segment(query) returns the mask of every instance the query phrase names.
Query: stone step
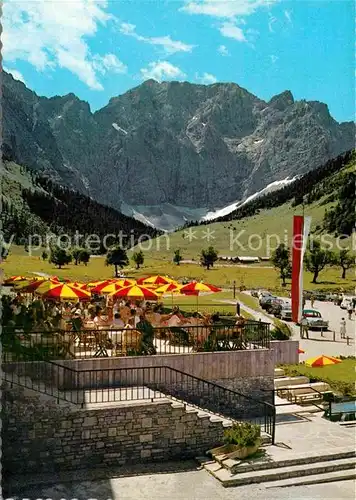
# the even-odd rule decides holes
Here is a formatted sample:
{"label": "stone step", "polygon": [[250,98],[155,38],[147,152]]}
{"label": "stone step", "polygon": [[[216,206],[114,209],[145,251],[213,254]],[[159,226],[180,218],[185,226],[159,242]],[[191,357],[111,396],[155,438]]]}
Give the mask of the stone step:
{"label": "stone step", "polygon": [[338,422],[339,425],[343,427],[352,427],[356,426],[356,420],[352,420],[348,421],[342,421]]}
{"label": "stone step", "polygon": [[[262,483],[300,477],[331,473],[337,471],[354,470],[356,465],[356,458],[348,459],[331,460],[309,464],[306,468],[306,464],[274,468],[265,470],[257,470],[244,473],[232,474],[225,468],[216,463],[204,465],[204,468],[220,481],[224,487],[242,486],[242,485]],[[221,467],[218,470],[217,466]]]}
{"label": "stone step", "polygon": [[266,484],[266,488],[280,488],[298,486],[309,485],[341,481],[350,480],[356,479],[356,469],[351,469],[349,470],[341,470],[333,472],[317,474],[312,475],[303,477],[292,478],[284,480],[272,482]]}
{"label": "stone step", "polygon": [[278,460],[272,461],[265,456],[249,460],[238,460],[228,459],[222,462],[223,467],[229,470],[231,474],[236,474],[247,473],[253,471],[258,471],[285,467],[289,467],[306,464],[312,464],[320,462],[325,462],[342,459],[352,459],[356,457],[356,452],[354,447],[345,447],[332,451],[328,450],[322,451],[305,453],[297,455],[290,459]]}
{"label": "stone step", "polygon": [[275,368],[274,371],[274,378],[286,377],[285,376],[285,374],[283,369],[281,368]]}

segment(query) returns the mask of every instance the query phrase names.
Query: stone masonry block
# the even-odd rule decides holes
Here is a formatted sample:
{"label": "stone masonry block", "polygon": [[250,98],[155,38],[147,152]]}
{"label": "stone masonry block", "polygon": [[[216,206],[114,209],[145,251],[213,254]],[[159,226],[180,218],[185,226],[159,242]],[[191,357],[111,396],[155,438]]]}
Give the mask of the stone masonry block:
{"label": "stone masonry block", "polygon": [[85,417],[83,424],[83,427],[95,427],[97,424],[97,417]]}
{"label": "stone masonry block", "polygon": [[150,458],[152,454],[151,450],[148,450],[144,449],[146,450],[141,450],[141,454],[140,452],[141,458]]}
{"label": "stone masonry block", "polygon": [[142,427],[145,428],[151,428],[152,426],[152,418],[143,418],[142,421]]}
{"label": "stone masonry block", "polygon": [[141,443],[148,442],[152,442],[152,434],[144,434],[139,436],[141,437],[139,438]]}

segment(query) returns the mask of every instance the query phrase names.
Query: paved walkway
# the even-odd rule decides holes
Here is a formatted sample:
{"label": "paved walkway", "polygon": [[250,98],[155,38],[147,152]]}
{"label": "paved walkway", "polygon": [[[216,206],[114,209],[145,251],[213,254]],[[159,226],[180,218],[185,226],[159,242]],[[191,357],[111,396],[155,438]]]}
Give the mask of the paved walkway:
{"label": "paved walkway", "polygon": [[[245,500],[294,500],[355,499],[355,488],[354,481],[343,481],[335,483],[287,488],[266,489],[263,485],[251,485],[234,488],[225,488],[205,470],[197,470],[196,464],[191,462],[177,464],[173,464],[173,470],[166,467],[162,470],[159,466],[152,466],[145,472],[136,468],[128,468],[125,476],[121,477],[114,471],[106,471],[106,477],[102,478],[96,470],[97,478],[88,478],[78,471],[70,477],[70,482],[64,479],[55,481],[48,485],[35,484],[30,482],[25,486],[23,482],[14,487],[11,497],[20,500],[26,498],[30,500],[43,499],[59,500],[63,499],[92,500],[181,500],[230,500],[234,499]],[[182,471],[182,465],[186,466],[187,470]]]}
{"label": "paved walkway", "polygon": [[[290,322],[286,322],[291,328],[293,333],[292,338],[299,341],[300,346],[306,353],[300,355],[300,361],[304,361],[309,358],[322,354],[333,356],[343,355],[344,356],[355,356],[355,341],[356,319],[349,320],[347,317],[347,312],[343,310],[339,307],[329,302],[324,302],[316,301],[313,307],[319,310],[325,319],[329,320],[330,331],[325,332],[309,331],[309,339],[300,339],[300,330],[298,326]],[[242,306],[246,311],[254,316],[258,320],[266,322],[273,323],[274,317],[267,314],[262,310],[258,312],[247,306],[243,302]],[[348,346],[346,340],[340,338],[339,331],[339,325],[342,317],[345,317],[347,322],[347,334],[350,338]],[[236,304],[236,301],[226,300],[226,303]],[[311,307],[310,301],[306,301],[306,307]],[[335,342],[334,339],[334,330],[335,332]]]}
{"label": "paved walkway", "polygon": [[277,424],[276,429],[276,444],[281,443],[289,448],[278,446],[274,446],[268,447],[273,458],[281,457],[290,458],[296,453],[306,453],[310,450],[317,451],[324,451],[338,448],[355,447],[356,441],[355,429],[351,427],[342,427],[337,423],[331,422],[325,419],[319,414],[304,415],[304,419],[293,423],[282,424]]}

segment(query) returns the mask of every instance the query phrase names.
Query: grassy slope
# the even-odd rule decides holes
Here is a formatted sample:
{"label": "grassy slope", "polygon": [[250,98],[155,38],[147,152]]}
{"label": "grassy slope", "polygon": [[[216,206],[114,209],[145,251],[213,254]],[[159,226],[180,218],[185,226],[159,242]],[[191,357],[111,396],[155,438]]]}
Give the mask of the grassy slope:
{"label": "grassy slope", "polygon": [[288,365],[283,367],[285,370],[286,374],[294,375],[296,374],[305,375],[309,377],[328,382],[334,390],[344,393],[355,394],[356,391],[355,386],[355,379],[356,361],[353,359],[344,359],[341,363],[322,367],[309,367],[303,364],[295,365]]}
{"label": "grassy slope", "polygon": [[[220,286],[231,287],[235,280],[237,287],[242,286],[249,288],[267,288],[282,293],[289,292],[289,286],[283,290],[280,286],[280,281],[275,270],[264,263],[244,267],[228,266],[215,267],[208,271],[195,264],[183,264],[176,267],[171,261],[174,249],[180,248],[185,259],[197,259],[202,248],[212,245],[216,247],[221,255],[266,255],[266,235],[268,230],[269,235],[276,234],[282,239],[291,237],[293,214],[301,214],[301,207],[294,208],[288,203],[280,207],[262,211],[258,215],[238,221],[214,223],[194,228],[196,238],[189,243],[182,230],[152,241],[151,249],[144,250],[145,266],[137,272],[133,267],[124,270],[126,274],[134,277],[153,274],[161,274],[179,278],[203,280]],[[88,266],[76,266],[72,264],[59,271],[52,265],[39,259],[39,251],[31,257],[21,248],[13,246],[10,254],[3,266],[6,276],[36,272],[55,274],[75,280],[87,281],[112,277],[113,269],[105,266],[105,257],[93,257]],[[311,273],[304,272],[305,289],[327,289],[342,288],[352,291],[356,285],[355,275],[352,269],[348,271],[346,281],[340,278],[340,269],[333,268],[322,271],[319,284],[311,285]],[[23,169],[14,163],[7,163],[8,169],[3,186],[3,195],[12,197],[16,196],[16,184],[31,186],[31,180]],[[261,250],[241,250],[237,246],[230,248],[230,229],[232,238],[244,229],[244,233],[239,240],[246,247],[250,234],[259,234],[264,241]],[[321,205],[322,199],[313,204],[306,206],[305,214],[313,217],[312,229],[316,227],[322,220],[326,206],[330,208],[333,204]],[[209,242],[203,237],[209,227],[214,238]],[[349,170],[354,166],[347,166],[344,171]],[[350,244],[350,240],[343,240],[344,243]]]}
{"label": "grassy slope", "polygon": [[[150,257],[170,260],[175,249],[180,249],[184,259],[197,259],[202,249],[212,244],[218,250],[220,255],[233,256],[239,255],[244,256],[256,256],[263,257],[268,256],[268,237],[270,249],[278,245],[278,241],[290,244],[292,236],[293,215],[301,215],[301,207],[293,207],[289,203],[278,207],[261,211],[258,215],[237,221],[212,223],[208,225],[199,226],[192,228],[194,238],[189,242],[188,235],[188,230],[181,230],[166,236],[162,236],[153,241],[152,248],[149,252]],[[305,216],[312,216],[312,229],[321,224],[326,208],[331,208],[334,204],[321,205],[322,200],[305,207]],[[209,228],[212,238],[207,241],[206,232]],[[243,248],[234,240],[241,231],[241,234],[238,239]],[[345,239],[342,244],[348,244],[350,239]]]}
{"label": "grassy slope", "polygon": [[[278,242],[284,242],[290,245],[292,236],[293,215],[302,215],[302,206],[292,207],[291,201],[281,206],[266,210],[262,210],[257,215],[240,220],[212,223],[208,225],[195,227],[188,230],[181,230],[169,235],[169,246],[167,242],[167,236],[162,236],[153,242],[152,248],[149,252],[150,258],[171,259],[174,250],[179,248],[185,259],[197,259],[202,248],[212,245],[217,249],[220,255],[233,256],[239,255],[244,256],[257,256],[262,257],[269,256],[273,247],[278,246]],[[336,204],[333,202],[325,203],[326,196],[306,206],[304,215],[312,217],[311,233],[315,231],[318,226],[322,226],[325,210],[331,208]],[[353,160],[352,162],[339,171],[331,175],[323,181],[324,185],[333,187],[340,176],[355,169],[355,164]],[[344,239],[342,245],[350,245],[350,239]],[[208,229],[212,238],[208,241],[207,234]],[[192,238],[189,239],[188,231],[192,231]],[[240,232],[237,243],[235,239]],[[330,239],[335,241],[333,234]]]}

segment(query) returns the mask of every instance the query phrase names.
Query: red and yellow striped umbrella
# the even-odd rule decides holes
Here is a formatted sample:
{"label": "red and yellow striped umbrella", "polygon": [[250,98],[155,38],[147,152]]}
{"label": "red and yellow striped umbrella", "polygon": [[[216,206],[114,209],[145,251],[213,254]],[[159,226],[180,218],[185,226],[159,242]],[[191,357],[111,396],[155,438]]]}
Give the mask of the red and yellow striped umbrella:
{"label": "red and yellow striped umbrella", "polygon": [[322,367],[324,366],[337,364],[342,362],[340,359],[329,356],[323,355],[319,356],[318,356],[308,359],[305,364],[312,367]]}
{"label": "red and yellow striped umbrella", "polygon": [[97,295],[104,294],[111,294],[120,289],[124,287],[120,285],[115,282],[109,283],[105,283],[105,282],[91,289],[92,293],[99,294]]}
{"label": "red and yellow striped umbrella", "polygon": [[116,280],[112,279],[108,279],[104,280],[101,280],[90,282],[86,285],[90,288],[94,288],[97,287],[101,285],[105,286],[114,282]]}
{"label": "red and yellow striped umbrella", "polygon": [[3,284],[5,285],[9,285],[14,284],[14,283],[28,280],[29,279],[23,276],[11,276],[11,277],[6,279]]}
{"label": "red and yellow striped umbrella", "polygon": [[64,278],[60,278],[57,276],[51,276],[49,279],[54,281],[61,282],[69,283],[71,281],[68,279]]}
{"label": "red and yellow striped umbrella", "polygon": [[44,284],[48,286],[48,284],[51,284],[56,285],[60,284],[58,281],[50,279],[42,278],[43,279],[39,280],[19,282],[19,284],[15,286],[16,291],[18,291],[22,293],[34,293],[38,288]]}
{"label": "red and yellow striped umbrella", "polygon": [[137,282],[138,285],[149,286],[159,286],[167,284],[174,282],[174,280],[170,279],[170,278],[158,275],[148,277],[140,278]]}
{"label": "red and yellow striped umbrella", "polygon": [[51,283],[46,286],[46,284],[41,285],[36,291],[36,293],[41,295],[43,299],[71,300],[90,300],[91,296],[90,292],[61,283],[62,284],[55,284]]}
{"label": "red and yellow striped umbrella", "polygon": [[153,300],[158,300],[158,295],[152,290],[143,286],[137,285],[122,288],[111,294],[109,296],[115,298],[140,299]]}
{"label": "red and yellow striped umbrella", "polygon": [[156,289],[155,288],[155,293],[160,294],[164,294],[168,293],[179,294],[182,287],[183,286],[177,283],[170,283],[161,286]]}
{"label": "red and yellow striped umbrella", "polygon": [[88,291],[88,289],[87,284],[79,282],[68,282],[67,285],[71,287],[77,288]]}
{"label": "red and yellow striped umbrella", "polygon": [[213,285],[204,283],[196,282],[193,281],[183,286],[180,290],[180,292],[186,295],[199,295],[202,293],[207,293],[211,292],[214,293],[219,292],[222,290],[221,289]]}
{"label": "red and yellow striped umbrella", "polygon": [[136,280],[132,279],[122,278],[118,279],[115,279],[115,283],[121,286],[122,287],[132,286],[136,284]]}

